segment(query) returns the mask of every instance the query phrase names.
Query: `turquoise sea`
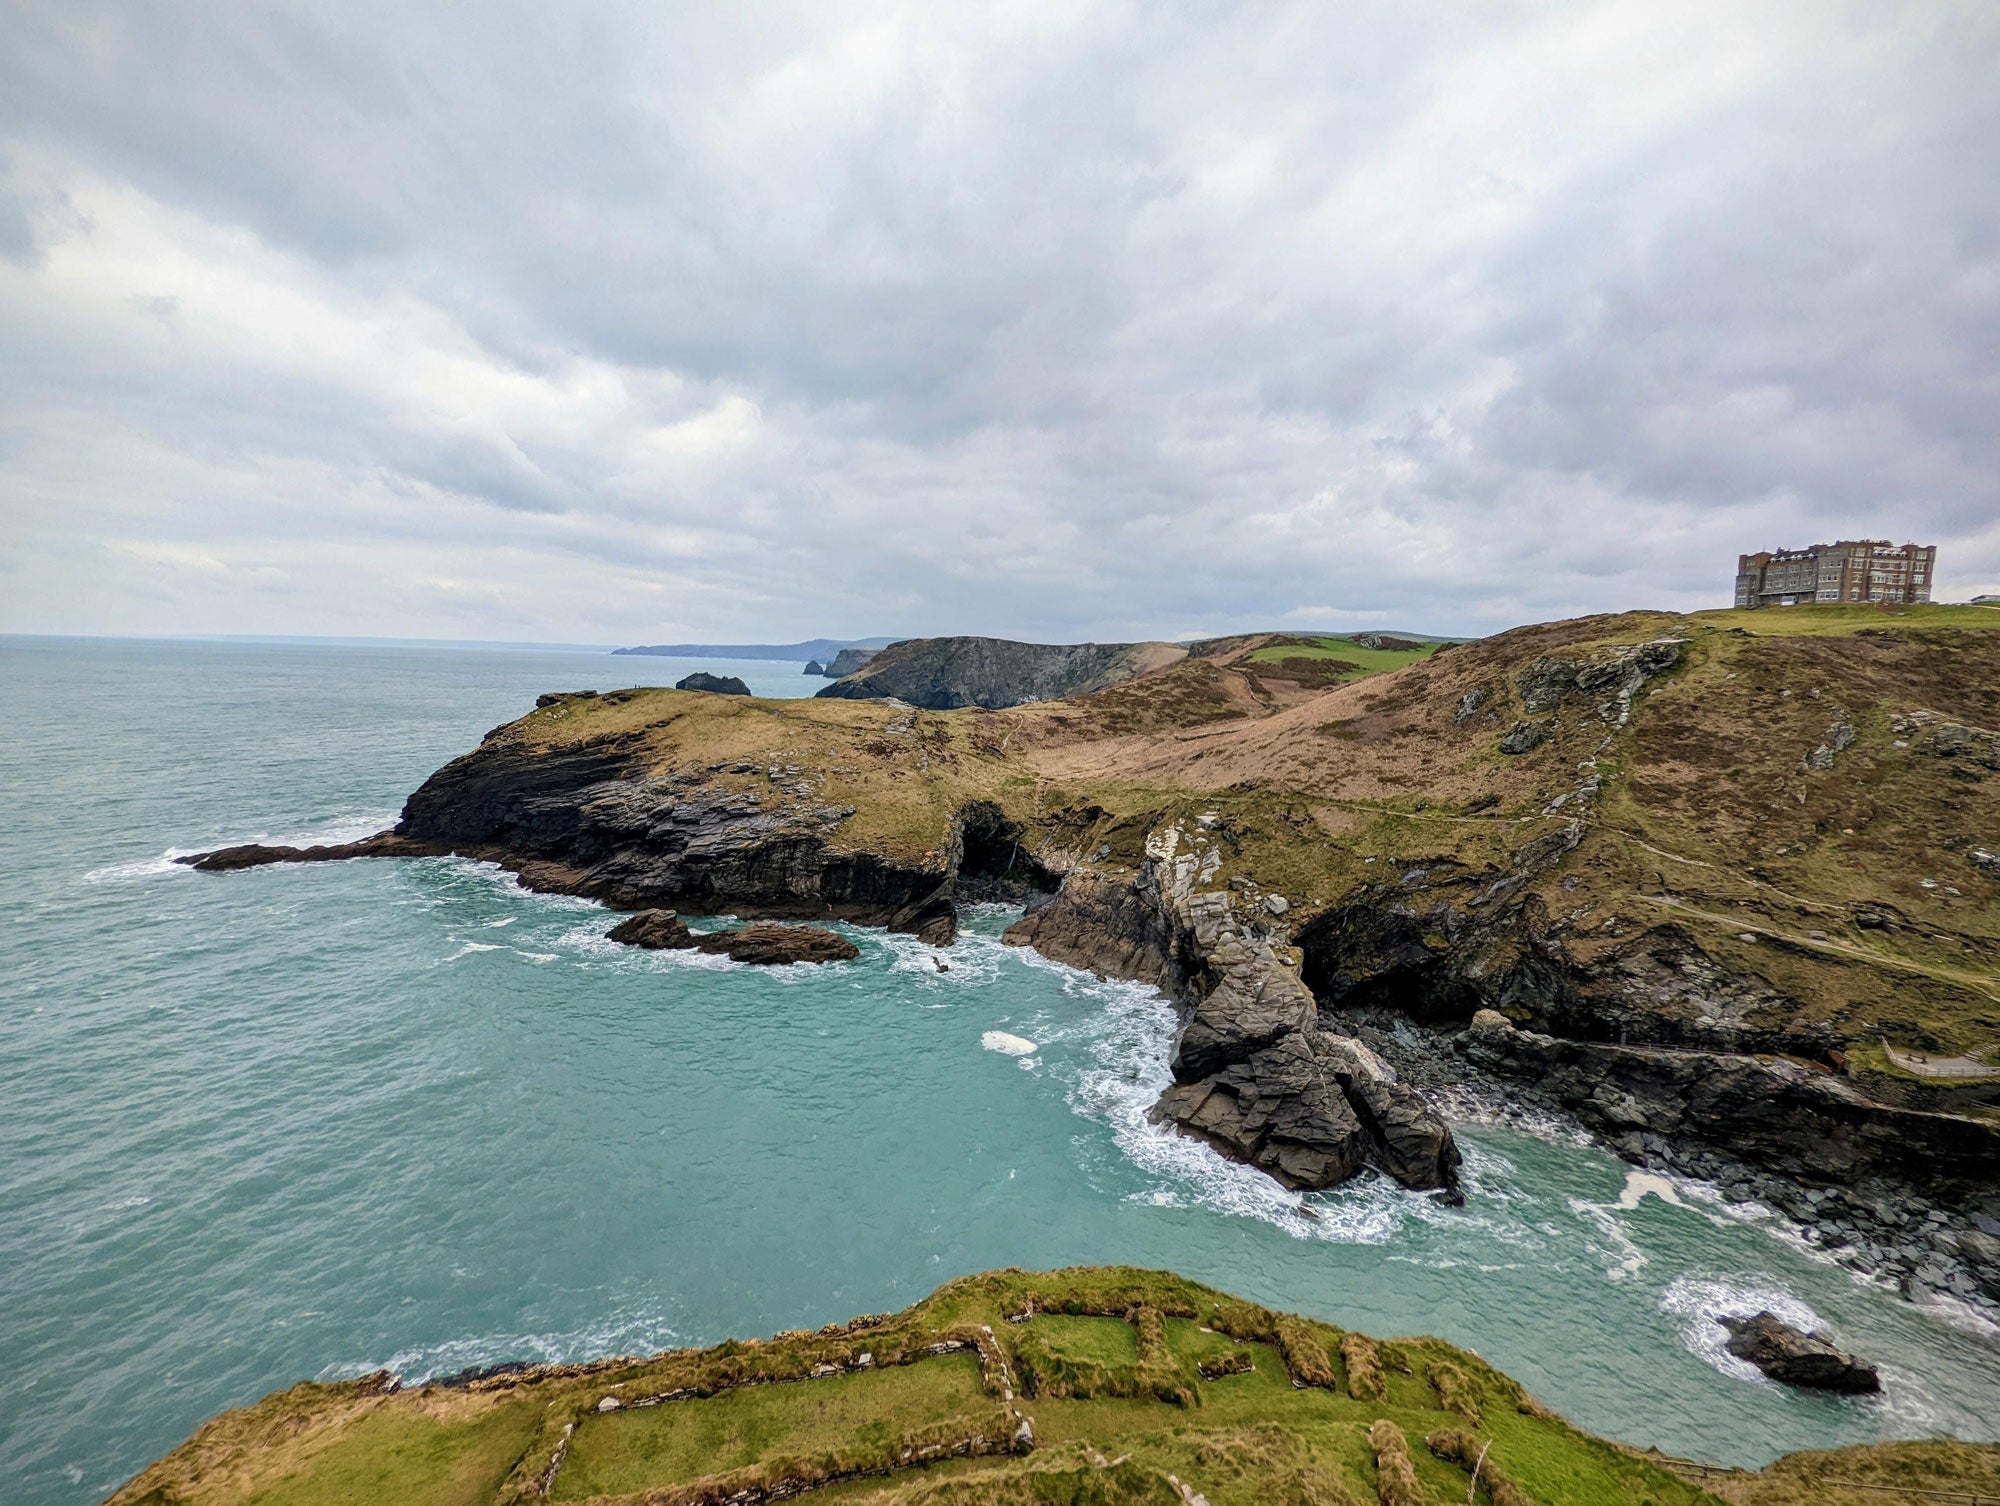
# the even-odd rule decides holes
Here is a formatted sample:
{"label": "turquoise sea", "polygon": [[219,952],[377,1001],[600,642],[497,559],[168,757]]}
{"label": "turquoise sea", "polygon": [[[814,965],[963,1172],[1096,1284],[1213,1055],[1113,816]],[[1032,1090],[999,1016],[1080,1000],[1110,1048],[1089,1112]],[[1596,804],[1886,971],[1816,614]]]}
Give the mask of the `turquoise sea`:
{"label": "turquoise sea", "polygon": [[[392,1367],[411,1377],[506,1359],[576,1359],[766,1333],[904,1305],[951,1276],[992,1266],[1117,1261],[1172,1268],[1253,1298],[1382,1334],[1429,1331],[1474,1348],[1587,1428],[1711,1461],[1754,1464],[1791,1449],[1888,1436],[2000,1434],[2000,1339],[1959,1312],[1919,1309],[1813,1256],[1762,1220],[1685,1185],[1645,1197],[1622,1164],[1557,1132],[1465,1125],[1470,1204],[1456,1212],[1375,1181],[1316,1198],[1316,1222],[1266,1180],[1143,1121],[1165,1075],[1174,1014],[1149,990],[1092,979],[998,944],[1006,912],[977,911],[943,973],[915,940],[852,928],[861,959],[823,969],[756,970],[688,954],[635,954],[601,939],[611,920],[588,902],[527,894],[495,869],[456,860],[349,863],[202,877],[167,858],[232,841],[334,839],[380,829],[428,772],[549,690],[670,682],[694,667],[741,673],[764,694],[810,692],[796,665],[699,663],[572,652],[0,638],[0,1497],[25,1504],[93,1502],[214,1413],[295,1381]],[[1782,1391],[1722,1354],[1713,1314],[1763,1306],[1827,1326],[1885,1368],[1886,1394],[1859,1401]],[[1024,1059],[983,1048],[995,1029],[1038,1043]]]}

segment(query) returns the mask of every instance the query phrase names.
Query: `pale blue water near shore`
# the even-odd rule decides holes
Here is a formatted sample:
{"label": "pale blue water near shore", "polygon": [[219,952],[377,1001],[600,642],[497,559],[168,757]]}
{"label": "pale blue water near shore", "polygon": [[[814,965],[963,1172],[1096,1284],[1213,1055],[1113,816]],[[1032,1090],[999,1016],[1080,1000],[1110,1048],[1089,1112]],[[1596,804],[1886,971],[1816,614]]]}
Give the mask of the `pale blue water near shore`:
{"label": "pale blue water near shore", "polygon": [[[2000,1433],[2000,1345],[1865,1285],[1689,1190],[1619,1208],[1628,1170],[1605,1153],[1508,1128],[1466,1127],[1471,1205],[1456,1213],[1375,1183],[1324,1196],[1310,1223],[1268,1182],[1142,1121],[1164,1076],[1172,1010],[1143,988],[1099,982],[998,945],[1004,914],[979,913],[942,974],[914,940],[854,929],[861,960],[813,972],[628,952],[604,943],[605,913],[579,901],[526,894],[496,871],[457,861],[365,862],[207,877],[172,867],[165,855],[243,839],[355,836],[382,826],[425,774],[547,690],[673,681],[693,666],[740,673],[766,694],[813,690],[793,665],[729,666],[565,653],[0,639],[0,1497],[16,1503],[92,1502],[214,1412],[298,1380],[391,1366],[413,1376],[509,1358],[573,1359],[763,1333],[903,1305],[952,1275],[993,1266],[1122,1261],[1159,1266],[1377,1333],[1432,1331],[1475,1348],[1585,1427],[1709,1460],[1755,1464],[1785,1450],[1894,1435]],[[1885,1397],[1851,1401],[1782,1391],[1722,1356],[1711,1314],[1758,1305],[1825,1323],[1885,1367]],[[996,1028],[1041,1043],[1025,1061],[981,1049]]]}

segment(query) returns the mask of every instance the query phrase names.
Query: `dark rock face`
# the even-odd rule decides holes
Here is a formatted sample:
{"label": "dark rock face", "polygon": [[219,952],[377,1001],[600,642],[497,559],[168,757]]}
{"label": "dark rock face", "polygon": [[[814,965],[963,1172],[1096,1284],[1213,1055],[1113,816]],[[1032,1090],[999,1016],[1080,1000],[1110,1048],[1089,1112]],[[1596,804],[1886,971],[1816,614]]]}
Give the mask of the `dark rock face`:
{"label": "dark rock face", "polygon": [[861,672],[819,692],[822,697],[856,699],[897,699],[925,709],[944,710],[972,706],[994,709],[1084,693],[1129,677],[1132,644],[1041,645],[978,637],[907,640],[874,654]]}
{"label": "dark rock face", "polygon": [[1091,871],[1076,871],[1067,876],[1057,902],[1030,912],[1005,933],[1008,944],[1029,946],[1055,960],[1104,976],[1147,983],[1174,997],[1187,997],[1189,986],[1188,971],[1177,954],[1175,935],[1153,892],[1147,887]]}
{"label": "dark rock face", "polygon": [[796,796],[739,788],[727,767],[654,774],[617,744],[592,743],[556,752],[530,750],[507,740],[494,740],[438,770],[407,802],[398,832],[442,849],[501,861],[532,887],[599,898],[619,909],[669,906],[690,912],[793,917],[823,915],[880,925],[948,943],[955,930],[951,873],[834,848],[833,840],[851,811]]}
{"label": "dark rock face", "polygon": [[734,676],[719,676],[697,671],[676,682],[675,689],[727,695],[749,696],[751,692],[743,680]]}
{"label": "dark rock face", "polygon": [[1152,1113],[1157,1120],[1173,1122],[1206,1139],[1233,1158],[1264,1169],[1289,1188],[1315,1190],[1339,1185],[1371,1163],[1410,1188],[1454,1188],[1460,1156],[1446,1126],[1361,1043],[1309,1027],[1294,1030],[1209,1075],[1169,1086]]}
{"label": "dark rock face", "polygon": [[1802,1334],[1766,1310],[1748,1318],[1721,1317],[1717,1320],[1732,1335],[1725,1344],[1730,1353],[1751,1363],[1774,1380],[1796,1386],[1867,1395],[1881,1390],[1878,1371],[1839,1349],[1821,1333]]}
{"label": "dark rock face", "polygon": [[816,659],[807,661],[802,673],[807,676],[819,677],[824,676],[826,672],[825,667]]}
{"label": "dark rock face", "polygon": [[763,924],[704,934],[692,933],[672,910],[652,909],[635,915],[607,933],[611,940],[652,950],[697,950],[752,965],[779,965],[853,960],[860,955],[857,946],[843,937],[819,927]]}
{"label": "dark rock face", "polygon": [[1866,1178],[1885,1178],[1954,1201],[1981,1199],[1990,1192],[1994,1168],[2000,1165],[2000,1127],[1979,1119],[1904,1109],[1871,1101],[1845,1080],[1790,1058],[1555,1038],[1516,1028],[1496,1011],[1483,1010],[1459,1040],[1467,1060],[1497,1075],[1530,1082],[1538,1095],[1571,1110],[1584,1124],[1614,1139],[1634,1133],[1697,1141],[1816,1186],[1844,1185]]}

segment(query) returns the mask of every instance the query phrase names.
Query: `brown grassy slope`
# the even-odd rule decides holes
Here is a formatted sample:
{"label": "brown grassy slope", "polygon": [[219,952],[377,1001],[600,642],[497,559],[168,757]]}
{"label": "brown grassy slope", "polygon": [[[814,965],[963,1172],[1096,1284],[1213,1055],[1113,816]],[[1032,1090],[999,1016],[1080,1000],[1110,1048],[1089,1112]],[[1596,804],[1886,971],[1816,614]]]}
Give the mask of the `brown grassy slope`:
{"label": "brown grassy slope", "polygon": [[[1489,871],[1536,834],[1560,828],[1581,809],[1587,824],[1579,849],[1533,888],[1573,953],[1587,960],[1666,922],[1686,927],[1727,968],[1763,980],[1806,1016],[1859,1041],[1879,1031],[1931,1050],[1979,1048],[2000,1039],[2000,886],[1970,858],[2000,842],[2000,777],[1967,760],[1935,757],[1891,721],[1916,710],[1985,729],[2000,726],[2000,632],[1931,626],[1915,613],[1901,619],[1861,618],[1846,635],[1749,636],[1666,614],[1629,614],[1538,626],[1450,650],[1403,672],[1344,687],[1270,714],[1150,733],[1089,737],[1042,728],[1027,754],[1049,788],[1120,789],[1139,804],[1215,807],[1230,817],[1241,852],[1218,879],[1242,870],[1312,906],[1332,903],[1390,869]],[[1686,665],[1643,691],[1629,726],[1612,736],[1586,705],[1565,705],[1549,743],[1518,758],[1498,753],[1499,735],[1528,714],[1518,692],[1521,672],[1543,656],[1582,657],[1665,634],[1688,639]],[[1604,783],[1596,801],[1547,812],[1595,754]],[[1856,737],[1823,771],[1806,761],[1842,721]],[[1463,696],[1483,690],[1489,698],[1469,719],[1457,719]]]}

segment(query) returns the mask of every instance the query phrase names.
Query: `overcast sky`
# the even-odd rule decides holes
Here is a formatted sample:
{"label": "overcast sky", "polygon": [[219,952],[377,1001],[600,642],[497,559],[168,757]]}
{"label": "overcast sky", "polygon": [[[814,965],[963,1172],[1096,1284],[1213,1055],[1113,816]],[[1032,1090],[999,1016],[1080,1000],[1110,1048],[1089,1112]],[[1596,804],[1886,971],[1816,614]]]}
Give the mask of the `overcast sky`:
{"label": "overcast sky", "polygon": [[1474,632],[1605,608],[1726,605],[1737,552],[1855,535],[1938,543],[1940,596],[2000,590],[2000,3],[1544,3],[627,5],[0,1],[0,631],[392,635],[612,642],[974,632],[1063,641],[1328,625]]}

